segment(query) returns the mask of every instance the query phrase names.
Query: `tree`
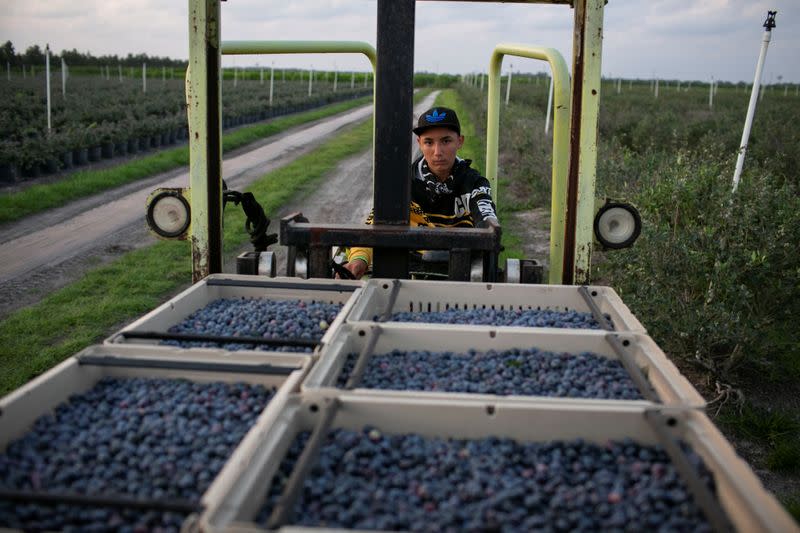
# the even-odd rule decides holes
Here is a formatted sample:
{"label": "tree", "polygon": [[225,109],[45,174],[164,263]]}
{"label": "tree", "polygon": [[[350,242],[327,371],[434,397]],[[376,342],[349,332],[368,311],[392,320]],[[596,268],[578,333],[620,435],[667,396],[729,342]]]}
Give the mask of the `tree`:
{"label": "tree", "polygon": [[0,48],[0,66],[4,67],[6,63],[10,63],[12,66],[16,66],[18,63],[18,58],[15,53],[13,45],[11,41],[7,41]]}
{"label": "tree", "polygon": [[45,61],[45,57],[44,53],[41,48],[37,45],[33,45],[28,47],[23,57],[24,63],[28,65],[44,65]]}

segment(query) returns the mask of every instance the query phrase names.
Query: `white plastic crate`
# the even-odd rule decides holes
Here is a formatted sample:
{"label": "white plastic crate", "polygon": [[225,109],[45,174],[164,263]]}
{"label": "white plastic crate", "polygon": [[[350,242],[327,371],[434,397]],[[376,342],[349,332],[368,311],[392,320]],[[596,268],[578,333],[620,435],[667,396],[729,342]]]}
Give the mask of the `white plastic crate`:
{"label": "white plastic crate", "polygon": [[[492,436],[510,438],[523,442],[583,439],[599,444],[629,438],[645,445],[664,444],[642,406],[578,406],[574,404],[522,404],[504,401],[491,403],[463,399],[435,400],[424,398],[383,398],[344,393],[335,396],[310,394],[291,398],[252,458],[252,462],[231,485],[231,490],[219,499],[210,502],[198,525],[203,531],[259,531],[259,526],[253,522],[269,491],[271,481],[294,438],[299,432],[311,430],[324,414],[324,406],[334,400],[339,404],[330,427],[360,431],[366,426],[375,426],[384,434],[417,434],[427,437],[444,437],[474,439]],[[799,531],[792,519],[771,494],[767,492],[753,473],[704,414],[693,410],[668,410],[659,427],[673,439],[680,439],[701,457],[714,476],[718,503],[723,515],[737,531],[765,531],[780,532]],[[282,531],[316,531],[320,529],[285,526]]]}
{"label": "white plastic crate", "polygon": [[[654,395],[650,399],[643,393],[644,400],[585,399],[564,397],[523,396],[498,396],[514,401],[601,403],[661,404],[669,406],[703,409],[706,404],[704,399],[670,361],[650,337],[642,334],[616,333],[593,330],[540,329],[534,330],[480,326],[410,325],[387,327],[383,324],[354,323],[343,326],[325,347],[303,383],[302,390],[306,392],[321,390],[332,392],[336,387],[337,379],[349,354],[360,354],[372,335],[379,333],[371,353],[375,355],[387,354],[396,349],[401,351],[424,350],[439,352],[446,351],[465,353],[472,349],[482,352],[535,347],[543,351],[574,353],[592,352],[603,357],[621,360],[612,342],[618,340],[617,349],[622,349],[647,383],[639,385]],[[385,396],[439,398],[463,398],[474,397],[489,401],[499,397],[494,395],[407,390],[390,390],[361,388],[356,384],[353,392],[373,396]],[[628,369],[629,376],[636,369]]]}
{"label": "white plastic crate", "polygon": [[450,309],[465,309],[488,308],[499,310],[539,310],[592,312],[592,306],[587,302],[587,298],[601,315],[610,317],[613,330],[643,333],[647,331],[632,314],[613,289],[601,286],[537,285],[494,283],[474,283],[410,280],[370,279],[345,319],[349,322],[358,321],[371,321],[395,312],[441,312]]}
{"label": "white plastic crate", "polygon": [[217,382],[258,384],[276,388],[276,393],[237,446],[202,497],[200,504],[206,505],[207,500],[214,500],[227,491],[231,482],[239,476],[282,409],[291,393],[296,392],[312,361],[310,356],[233,354],[222,362],[217,355],[194,350],[182,350],[162,347],[127,345],[95,345],[85,349],[0,399],[0,451],[5,450],[9,443],[25,435],[40,416],[50,413],[59,405],[69,400],[70,396],[88,391],[104,377],[182,379],[198,382]]}
{"label": "white plastic crate", "polygon": [[[196,283],[184,291],[109,337],[105,340],[105,344],[159,344],[162,340],[144,339],[125,335],[146,332],[167,333],[169,328],[180,323],[188,316],[216,300],[226,298],[260,298],[272,300],[301,300],[344,304],[342,310],[328,328],[318,344],[324,344],[342,323],[354,300],[364,283],[358,281],[336,280],[318,280],[308,281],[289,277],[273,278],[228,274],[213,274]],[[265,350],[248,350],[234,352],[249,352],[262,354],[291,353],[303,354],[303,352],[280,352]],[[216,353],[227,352],[221,348],[192,348]],[[230,337],[232,343],[236,342],[236,337]]]}

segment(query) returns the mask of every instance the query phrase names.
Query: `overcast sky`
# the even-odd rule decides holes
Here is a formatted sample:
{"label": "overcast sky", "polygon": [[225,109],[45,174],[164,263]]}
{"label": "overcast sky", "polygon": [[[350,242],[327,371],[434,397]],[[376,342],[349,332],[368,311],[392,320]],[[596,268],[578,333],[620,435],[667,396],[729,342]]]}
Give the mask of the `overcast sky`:
{"label": "overcast sky", "polygon": [[[605,11],[603,74],[608,77],[704,80],[752,81],[761,44],[762,24],[768,9],[779,11],[764,70],[763,82],[800,82],[800,0],[609,0]],[[75,48],[95,55],[139,53],[180,58],[188,58],[188,0],[2,0],[0,19],[0,43],[10,39],[19,53],[32,44],[49,45],[56,51]],[[568,6],[462,2],[421,2],[416,3],[415,71],[460,73],[486,71],[492,48],[500,42],[550,46],[559,50],[570,63],[573,10]],[[222,39],[317,40],[358,40],[376,44],[376,0],[229,0],[222,4]],[[225,66],[270,65],[322,69],[367,70],[370,66],[364,57],[343,55],[305,55],[297,56],[244,56],[224,58]],[[536,72],[544,70],[543,63],[525,59],[505,58],[504,72],[513,64],[513,71]]]}

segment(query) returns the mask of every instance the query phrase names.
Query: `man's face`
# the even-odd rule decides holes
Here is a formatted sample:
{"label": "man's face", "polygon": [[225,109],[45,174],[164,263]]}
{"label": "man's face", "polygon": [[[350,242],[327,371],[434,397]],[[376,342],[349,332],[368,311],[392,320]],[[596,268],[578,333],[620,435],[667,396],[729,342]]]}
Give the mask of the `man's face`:
{"label": "man's face", "polygon": [[420,149],[430,169],[437,177],[440,181],[444,181],[449,175],[455,161],[457,152],[462,146],[465,138],[449,128],[441,127],[435,127],[422,132],[418,137],[418,141]]}

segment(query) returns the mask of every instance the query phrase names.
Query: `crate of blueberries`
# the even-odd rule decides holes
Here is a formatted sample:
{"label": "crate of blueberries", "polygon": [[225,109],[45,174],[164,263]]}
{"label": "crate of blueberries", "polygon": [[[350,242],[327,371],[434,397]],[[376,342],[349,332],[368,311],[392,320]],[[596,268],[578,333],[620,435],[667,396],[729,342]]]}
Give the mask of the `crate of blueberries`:
{"label": "crate of blueberries", "polygon": [[226,274],[217,274],[209,276],[108,338],[105,343],[157,344],[187,348],[213,349],[217,352],[241,351],[311,353],[337,329],[362,286],[362,282],[341,280],[320,280],[308,281],[295,278],[268,278],[253,276]]}
{"label": "crate of blueberries", "polygon": [[253,452],[292,391],[296,391],[312,359],[279,355],[233,355],[223,361],[211,354],[193,350],[179,354],[158,347],[97,345],[83,350],[0,400],[0,527],[25,530],[104,531],[179,531],[187,517],[199,515],[207,503],[228,490],[227,485],[248,467]]}
{"label": "crate of blueberries", "polygon": [[199,521],[205,530],[249,531],[293,526],[332,529],[436,531],[780,531],[796,531],[791,518],[765,489],[703,413],[691,410],[665,411],[634,406],[523,405],[519,403],[365,397],[347,393],[336,395],[305,395],[292,398],[262,443],[250,466],[218,501],[211,502]]}
{"label": "crate of blueberries", "polygon": [[467,285],[456,282],[409,280],[371,279],[365,285],[361,294],[346,317],[346,321],[373,321],[391,323],[445,324],[459,326],[483,325],[538,328],[599,329],[645,333],[645,328],[632,314],[613,289],[599,286],[532,285],[493,283],[475,283]]}
{"label": "crate of blueberries", "polygon": [[458,397],[478,397],[490,400],[498,395],[516,401],[576,401],[580,403],[628,402],[703,409],[706,402],[648,335],[591,330],[538,329],[526,330],[480,326],[455,331],[444,325],[421,327],[415,324],[400,328],[362,322],[345,324],[324,348],[302,385],[303,392],[341,390],[353,390],[360,394],[439,398]]}

